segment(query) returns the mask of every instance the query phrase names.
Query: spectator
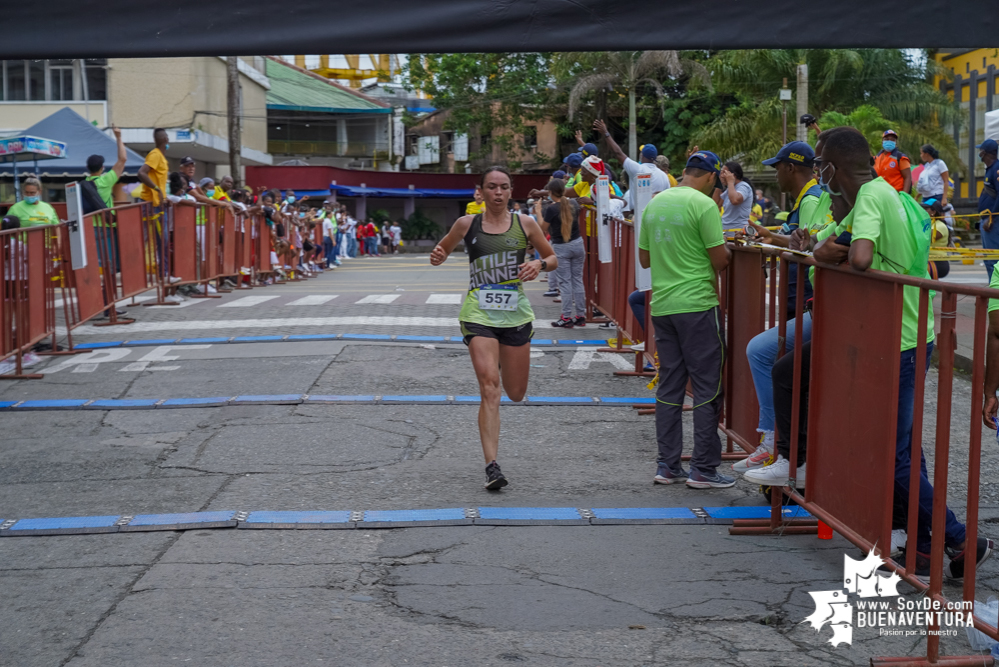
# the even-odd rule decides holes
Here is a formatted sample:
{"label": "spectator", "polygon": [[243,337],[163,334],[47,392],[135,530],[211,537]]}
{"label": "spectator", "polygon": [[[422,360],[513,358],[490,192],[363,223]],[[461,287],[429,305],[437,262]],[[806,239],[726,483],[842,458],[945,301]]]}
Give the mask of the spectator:
{"label": "spectator", "polygon": [[483,195],[480,188],[477,185],[473,194],[474,201],[467,204],[465,212],[466,215],[475,215],[482,214],[486,208],[483,199]]}
{"label": "spectator", "polygon": [[303,196],[301,199],[297,198],[294,190],[290,189],[286,190],[284,199],[281,205],[281,212],[285,214],[294,214],[295,210],[295,203],[298,202],[300,203],[308,200],[308,196]]}
{"label": "spectator", "polygon": [[379,251],[386,254],[390,253],[391,242],[390,231],[389,232],[390,225],[390,221],[384,221],[381,226],[380,233],[381,243],[382,247]]}
{"label": "spectator", "polygon": [[931,144],[921,146],[920,158],[923,163],[923,167],[916,188],[922,200],[934,199],[940,203],[942,207],[947,207],[947,185],[949,178],[948,168],[945,162],[939,158],[939,153]]}
{"label": "spectator", "polygon": [[[980,225],[983,247],[990,249],[999,249],[999,220],[999,174],[999,159],[997,155],[999,151],[999,143],[993,139],[988,139],[977,146],[979,150],[979,156],[986,168],[983,189],[978,202],[978,210],[981,217]],[[991,281],[993,274],[994,260],[986,260],[985,264]]]}
{"label": "spectator", "polygon": [[555,179],[565,181],[566,179],[566,172],[560,169],[552,173],[551,179]]}
{"label": "spectator", "polygon": [[196,163],[193,157],[189,156],[184,156],[179,163],[179,171],[184,174],[187,180],[189,190],[193,192],[197,190],[196,170]]}
{"label": "spectator", "polygon": [[401,227],[397,221],[393,221],[389,229],[390,232],[392,253],[398,253],[398,249],[402,241],[402,231]]}
{"label": "spectator", "polygon": [[[713,191],[721,164],[717,156],[707,151],[699,151],[690,155],[680,185],[658,194],[644,210],[639,239],[639,260],[642,267],[652,269],[652,318],[660,367],[656,401],[656,431],[659,453],[655,483],[670,484],[685,480],[690,488],[726,488],[735,485],[735,479],[717,473],[721,458],[718,422],[723,400],[722,377],[724,346],[720,324],[717,288],[718,273],[728,265],[730,252],[725,245],[718,208],[708,194]],[[680,462],[683,445],[682,410],[688,380],[693,386],[694,446],[689,477]],[[752,190],[745,197],[751,200]]]}
{"label": "spectator", "polygon": [[378,243],[379,233],[373,219],[369,218],[364,230],[365,242],[367,253],[371,256],[379,256],[378,247]]}
{"label": "spectator", "polygon": [[230,194],[233,188],[234,182],[230,175],[225,175],[220,180],[212,196],[214,199],[228,202],[232,201]]}
{"label": "spectator", "polygon": [[875,158],[874,168],[875,172],[899,192],[910,192],[912,187],[911,172],[911,164],[909,158],[897,148],[897,135],[894,131],[889,129],[883,133],[882,149]]}
{"label": "spectator", "polygon": [[574,187],[575,183],[579,180],[581,167],[584,158],[580,152],[571,153],[571,154],[564,159],[567,177],[565,183],[567,191]]}
{"label": "spectator", "polygon": [[333,268],[337,263],[335,251],[335,242],[337,234],[335,220],[330,214],[330,205],[328,202],[323,205],[326,213],[322,218],[323,247],[326,265],[326,268]]}
{"label": "spectator", "polygon": [[142,183],[141,198],[152,203],[154,206],[161,207],[165,202],[169,169],[165,151],[169,149],[168,136],[166,130],[157,127],[153,133],[155,147],[147,154],[145,162],[138,172],[138,180]]}
{"label": "spectator", "polygon": [[125,146],[121,138],[121,130],[116,126],[112,124],[112,131],[115,137],[117,146],[117,159],[110,171],[104,172],[104,156],[97,154],[91,155],[87,160],[88,175],[85,180],[93,182],[105,208],[113,208],[114,204],[113,193],[113,188],[115,184],[122,175],[127,158]]}
{"label": "spectator", "polygon": [[722,226],[724,231],[744,229],[748,223],[753,203],[754,191],[750,183],[744,179],[743,170],[738,162],[731,161],[724,164],[719,176],[723,189],[720,196],[723,208],[722,217]]}
{"label": "spectator", "polygon": [[599,119],[594,121],[593,126],[595,130],[603,134],[613,156],[622,162],[624,170],[628,176],[628,190],[624,195],[625,209],[635,211],[633,195],[637,177],[640,173],[650,175],[653,196],[671,187],[667,174],[657,167],[656,162],[658,152],[654,145],[650,144],[643,145],[640,150],[640,162],[636,162],[628,157],[616,142],[608,131],[605,122]]}
{"label": "spectator", "polygon": [[676,179],[670,174],[670,162],[668,157],[664,155],[658,155],[656,158],[656,164],[659,169],[665,173],[670,183],[670,187],[676,187],[677,183]]}
{"label": "spectator", "polygon": [[11,206],[7,213],[18,218],[21,227],[29,227],[47,225],[55,225],[59,223],[59,219],[53,207],[40,199],[41,185],[39,179],[32,175],[24,179],[21,184],[22,199]]}
{"label": "spectator", "polygon": [[343,233],[345,234],[347,246],[347,257],[356,259],[358,250],[357,235],[356,236],[357,221],[345,211],[344,218]]}
{"label": "spectator", "polygon": [[586,300],[583,279],[583,270],[586,252],[579,228],[579,207],[578,202],[565,196],[565,187],[561,181],[552,179],[546,188],[553,202],[543,209],[541,226],[543,231],[551,236],[552,247],[558,261],[555,271],[556,284],[560,286],[562,311],[560,319],[552,323],[552,327],[569,328],[586,325]]}

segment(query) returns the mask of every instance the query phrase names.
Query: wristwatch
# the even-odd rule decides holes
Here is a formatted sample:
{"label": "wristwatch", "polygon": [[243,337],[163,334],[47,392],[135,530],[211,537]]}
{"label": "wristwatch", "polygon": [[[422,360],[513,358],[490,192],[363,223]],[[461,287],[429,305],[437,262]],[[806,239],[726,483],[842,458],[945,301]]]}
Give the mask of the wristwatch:
{"label": "wristwatch", "polygon": [[541,261],[541,265],[540,270],[543,271],[547,271],[547,264],[545,260],[539,260]]}

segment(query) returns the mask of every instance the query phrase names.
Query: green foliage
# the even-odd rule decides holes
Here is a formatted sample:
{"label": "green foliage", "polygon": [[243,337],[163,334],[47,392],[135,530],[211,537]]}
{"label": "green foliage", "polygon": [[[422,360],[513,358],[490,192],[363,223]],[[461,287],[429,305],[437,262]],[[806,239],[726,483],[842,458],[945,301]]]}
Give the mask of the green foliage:
{"label": "green foliage", "polygon": [[437,240],[442,232],[442,228],[437,222],[425,215],[421,209],[417,208],[409,217],[401,223],[402,231],[402,238],[409,241],[426,239]]}
{"label": "green foliage", "polygon": [[[898,130],[900,148],[910,156],[917,155],[921,143],[933,143],[949,163],[961,165],[952,137],[943,132],[940,126],[961,121],[961,114],[951,101],[927,82],[939,67],[932,60],[918,61],[901,49],[775,49],[720,52],[707,62],[716,90],[734,100],[719,117],[693,134],[692,143],[716,152],[724,159],[738,155],[748,165],[771,156],[779,148],[781,139],[781,105],[776,95],[786,77],[790,88],[795,91],[797,64],[807,64],[809,77],[809,113],[823,119],[819,127],[827,128],[839,123],[854,124],[871,140],[879,123],[881,128],[871,146],[880,151],[880,133],[889,128]],[[788,103],[788,136],[794,137],[796,121],[794,100]]]}
{"label": "green foliage", "polygon": [[[404,83],[408,89],[423,91],[431,96],[435,107],[451,112],[445,128],[460,132],[482,135],[492,135],[492,141],[508,152],[512,147],[513,135],[523,130],[525,120],[536,120],[546,117],[551,78],[549,71],[551,55],[546,53],[468,53],[464,54],[428,54],[410,56],[403,72]],[[484,151],[491,150],[491,146],[485,146]]]}
{"label": "green foliage", "polygon": [[376,225],[380,227],[384,224],[393,220],[389,212],[383,209],[379,209],[370,214],[370,216],[374,221]]}

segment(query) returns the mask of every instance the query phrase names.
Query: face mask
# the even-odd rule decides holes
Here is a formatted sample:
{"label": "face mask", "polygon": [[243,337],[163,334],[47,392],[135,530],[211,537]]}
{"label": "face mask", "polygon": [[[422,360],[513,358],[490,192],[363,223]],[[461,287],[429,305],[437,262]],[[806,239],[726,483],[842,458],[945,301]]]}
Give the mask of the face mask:
{"label": "face mask", "polygon": [[[824,180],[823,175],[826,167],[825,166],[819,170],[819,177],[818,184],[821,189],[832,196],[841,196],[841,193],[836,192],[832,191],[830,187],[829,182]],[[835,167],[833,164],[833,169],[835,172]]]}
{"label": "face mask", "polygon": [[164,151],[167,150],[169,150],[170,146],[168,142],[164,147]]}
{"label": "face mask", "polygon": [[211,197],[213,197],[215,191],[214,188],[212,189],[206,190],[206,196]]}
{"label": "face mask", "polygon": [[290,203],[294,203],[296,201],[296,197],[292,196],[288,196],[286,200]]}
{"label": "face mask", "polygon": [[37,196],[27,196],[26,195],[25,200],[28,204],[35,204],[39,201],[39,197]]}
{"label": "face mask", "polygon": [[893,151],[896,147],[896,141],[885,140],[882,144],[884,150],[889,152]]}
{"label": "face mask", "polygon": [[300,218],[305,218],[306,214],[304,212],[300,212],[299,215]]}

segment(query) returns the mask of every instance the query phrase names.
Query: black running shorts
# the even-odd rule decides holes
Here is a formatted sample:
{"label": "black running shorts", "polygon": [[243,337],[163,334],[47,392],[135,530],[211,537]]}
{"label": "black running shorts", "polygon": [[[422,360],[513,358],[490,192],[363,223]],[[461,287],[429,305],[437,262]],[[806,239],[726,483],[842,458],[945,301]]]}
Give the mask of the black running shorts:
{"label": "black running shorts", "polygon": [[530,322],[516,327],[493,327],[476,323],[460,321],[463,342],[468,346],[472,338],[478,336],[495,339],[502,345],[514,347],[522,346],[529,343],[533,335],[533,327]]}

